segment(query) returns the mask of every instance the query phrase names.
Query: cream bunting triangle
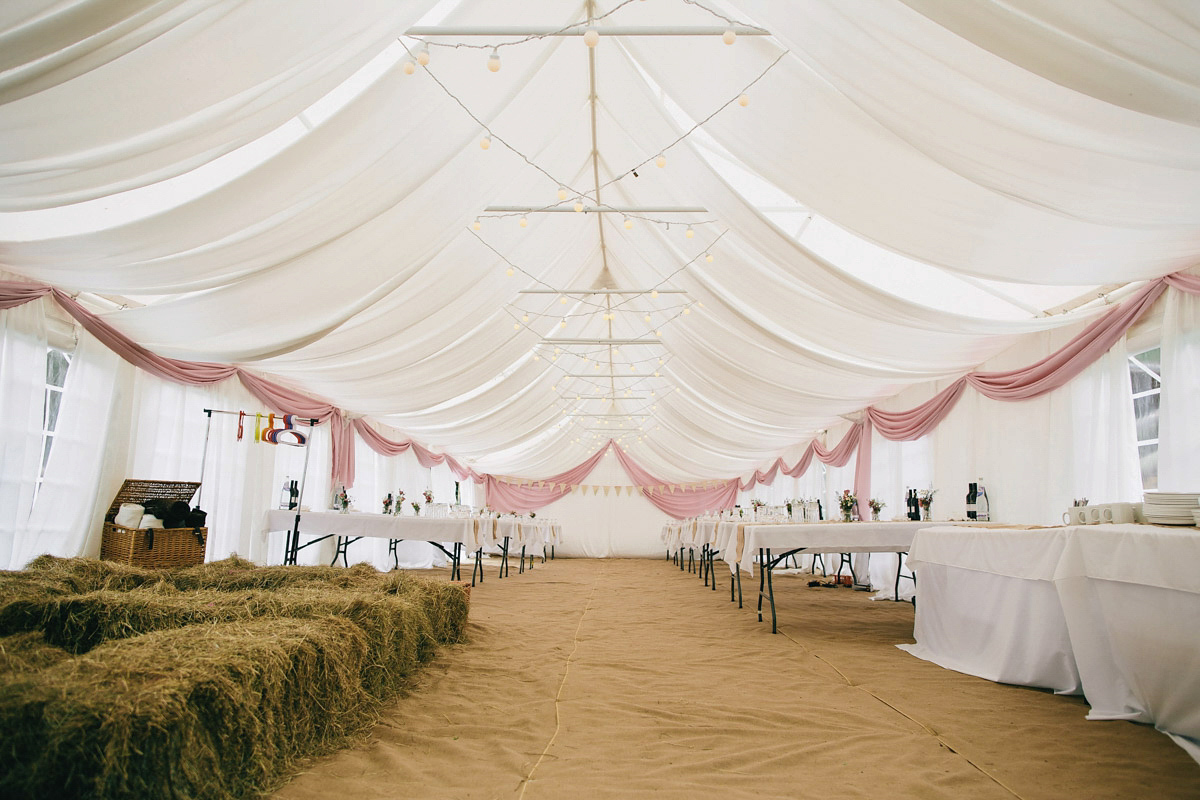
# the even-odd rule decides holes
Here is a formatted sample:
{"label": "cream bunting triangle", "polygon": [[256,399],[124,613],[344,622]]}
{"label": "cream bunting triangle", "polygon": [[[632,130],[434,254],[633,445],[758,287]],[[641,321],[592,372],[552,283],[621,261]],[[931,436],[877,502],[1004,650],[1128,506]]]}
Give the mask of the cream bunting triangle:
{"label": "cream bunting triangle", "polygon": [[610,488],[612,488],[606,485],[602,488],[604,488],[604,492],[605,496],[608,496]]}

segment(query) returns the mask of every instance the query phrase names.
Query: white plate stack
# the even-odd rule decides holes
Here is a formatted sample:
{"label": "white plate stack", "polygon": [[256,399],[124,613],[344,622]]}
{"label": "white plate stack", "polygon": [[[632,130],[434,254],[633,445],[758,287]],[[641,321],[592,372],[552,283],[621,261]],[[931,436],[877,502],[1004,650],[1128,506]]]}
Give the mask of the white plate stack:
{"label": "white plate stack", "polygon": [[1200,509],[1200,493],[1150,492],[1144,492],[1143,514],[1147,523],[1162,525],[1192,525],[1197,524],[1192,512]]}

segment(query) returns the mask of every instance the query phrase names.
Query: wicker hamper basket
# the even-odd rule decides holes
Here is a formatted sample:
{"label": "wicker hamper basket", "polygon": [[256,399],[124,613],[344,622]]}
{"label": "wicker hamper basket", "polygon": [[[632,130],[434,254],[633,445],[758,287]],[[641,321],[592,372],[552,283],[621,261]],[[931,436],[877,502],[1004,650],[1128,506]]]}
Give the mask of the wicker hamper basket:
{"label": "wicker hamper basket", "polygon": [[122,503],[142,504],[151,499],[190,502],[200,483],[187,481],[162,481],[129,479],[124,482],[105,517],[100,558],[148,568],[165,568],[197,565],[204,562],[207,534],[207,528],[168,528],[143,530],[126,528],[112,523]]}

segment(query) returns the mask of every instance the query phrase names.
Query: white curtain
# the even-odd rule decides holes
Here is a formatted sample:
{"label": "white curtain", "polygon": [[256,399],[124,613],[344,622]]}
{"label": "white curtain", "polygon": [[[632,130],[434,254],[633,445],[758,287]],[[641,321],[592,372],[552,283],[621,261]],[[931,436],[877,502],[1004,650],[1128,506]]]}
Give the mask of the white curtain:
{"label": "white curtain", "polygon": [[0,311],[0,564],[16,570],[25,564],[12,560],[15,537],[26,521],[33,506],[42,459],[47,347],[44,308],[44,300],[40,299],[11,309]]}
{"label": "white curtain", "polygon": [[17,537],[9,563],[20,566],[42,553],[71,557],[98,555],[103,518],[116,491],[112,479],[113,452],[110,445],[122,450],[128,434],[124,410],[127,404],[133,368],[91,335],[84,333],[81,337],[67,377],[55,438],[41,489],[27,521]]}
{"label": "white curtain", "polygon": [[1162,382],[1158,447],[1159,488],[1166,491],[1200,492],[1200,374],[1200,296],[1170,290],[1166,296],[1162,333]]}

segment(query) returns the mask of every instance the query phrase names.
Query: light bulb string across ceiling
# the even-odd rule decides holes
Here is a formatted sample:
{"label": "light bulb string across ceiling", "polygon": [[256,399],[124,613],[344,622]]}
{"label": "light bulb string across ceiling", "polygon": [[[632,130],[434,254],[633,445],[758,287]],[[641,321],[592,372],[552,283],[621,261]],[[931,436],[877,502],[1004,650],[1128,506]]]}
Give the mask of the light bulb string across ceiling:
{"label": "light bulb string across ceiling", "polygon": [[[669,143],[638,163],[597,186],[592,192],[577,190],[568,182],[559,179],[497,133],[442,82],[428,65],[421,67],[442,91],[461,108],[463,112],[484,130],[488,144],[498,142],[532,168],[545,176],[556,185],[567,188],[570,194],[577,198],[589,198],[597,207],[602,206],[596,198],[596,192],[620,181],[659,158],[706,124],[727,107],[735,103],[768,74],[790,51],[784,48],[776,58],[738,92]],[[519,216],[557,208],[567,201],[557,201],[521,212],[504,212],[485,215],[489,217]],[[638,214],[634,212],[625,215],[651,224],[668,225],[673,221]],[[410,58],[416,58],[408,44],[400,41]],[[689,223],[693,225],[711,224],[714,219]],[[529,37],[529,40],[545,38],[547,35]],[[483,45],[464,45],[466,47],[482,47]],[[564,30],[575,26],[567,26]]]}

